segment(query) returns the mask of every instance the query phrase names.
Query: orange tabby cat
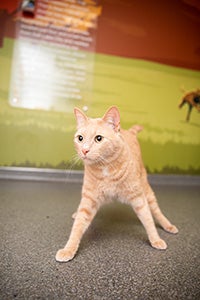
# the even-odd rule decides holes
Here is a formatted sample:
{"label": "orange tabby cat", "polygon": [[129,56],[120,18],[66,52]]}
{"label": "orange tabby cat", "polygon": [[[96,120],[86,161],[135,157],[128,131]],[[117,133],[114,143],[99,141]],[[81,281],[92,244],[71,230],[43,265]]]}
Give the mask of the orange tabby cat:
{"label": "orange tabby cat", "polygon": [[75,215],[75,219],[69,239],[65,247],[57,252],[56,257],[56,261],[65,262],[71,260],[75,255],[78,249],[82,236],[90,224],[101,205],[109,201],[113,198],[117,199],[122,202],[130,204],[145,228],[152,247],[159,249],[166,249],[167,245],[159,236],[154,223],[152,214],[163,228],[170,233],[177,233],[178,229],[173,225],[169,221],[162,213],[159,207],[155,196],[147,180],[147,175],[142,161],[140,147],[136,135],[142,128],[137,125],[127,130],[120,129],[120,116],[117,107],[111,107],[105,114],[103,118],[92,119],[87,117],[83,112],[76,108],[74,110],[77,122],[77,131],[74,138],[75,146],[79,156],[83,160],[85,168],[81,202]]}

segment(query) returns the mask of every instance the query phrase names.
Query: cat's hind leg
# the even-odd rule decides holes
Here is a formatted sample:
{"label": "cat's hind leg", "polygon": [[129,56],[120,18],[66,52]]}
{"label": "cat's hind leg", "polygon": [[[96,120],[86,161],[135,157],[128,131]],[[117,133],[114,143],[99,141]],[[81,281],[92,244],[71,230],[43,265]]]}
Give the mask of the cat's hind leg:
{"label": "cat's hind leg", "polygon": [[85,231],[86,231],[94,217],[97,211],[97,207],[96,202],[92,199],[83,198],[76,213],[76,214],[74,222],[69,239],[67,243],[64,248],[59,250],[56,254],[56,260],[60,262],[66,262],[72,259],[75,255],[77,251],[82,237]]}
{"label": "cat's hind leg", "polygon": [[142,195],[130,201],[130,203],[134,210],[144,227],[147,233],[149,240],[151,244],[154,248],[163,250],[167,248],[167,243],[166,245],[165,241],[160,238],[156,228],[155,225],[149,206],[146,199],[144,195]]}
{"label": "cat's hind leg", "polygon": [[146,192],[146,196],[151,212],[153,216],[163,228],[167,232],[175,234],[179,232],[178,231],[177,227],[170,222],[164,215],[161,210],[157,202],[156,196],[155,195],[151,187],[148,185]]}

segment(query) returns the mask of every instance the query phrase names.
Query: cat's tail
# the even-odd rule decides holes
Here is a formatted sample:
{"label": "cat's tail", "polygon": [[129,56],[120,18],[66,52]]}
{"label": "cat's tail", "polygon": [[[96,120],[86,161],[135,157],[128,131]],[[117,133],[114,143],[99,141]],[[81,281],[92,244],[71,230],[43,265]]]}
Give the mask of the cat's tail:
{"label": "cat's tail", "polygon": [[129,129],[129,130],[131,133],[136,135],[138,133],[143,130],[143,127],[140,125],[134,125],[134,126]]}

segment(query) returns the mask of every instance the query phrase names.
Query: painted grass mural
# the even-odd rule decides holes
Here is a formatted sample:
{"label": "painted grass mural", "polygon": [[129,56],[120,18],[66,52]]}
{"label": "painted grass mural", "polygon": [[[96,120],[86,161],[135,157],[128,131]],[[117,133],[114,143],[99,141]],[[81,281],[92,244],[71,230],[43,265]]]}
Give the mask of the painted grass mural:
{"label": "painted grass mural", "polygon": [[[149,172],[170,173],[200,174],[200,114],[195,109],[191,115],[190,122],[185,121],[187,107],[178,108],[182,95],[181,88],[190,91],[200,87],[200,72],[166,66],[161,64],[148,62],[140,60],[129,59],[105,55],[96,54],[93,84],[94,88],[87,100],[70,102],[70,107],[77,106],[81,108],[86,104],[89,108],[88,115],[96,117],[102,115],[109,106],[117,104],[121,113],[122,127],[126,128],[136,123],[143,125],[144,129],[139,135],[145,164]],[[68,112],[41,111],[20,109],[11,107],[8,103],[13,39],[4,39],[4,47],[0,49],[0,166],[25,166],[40,167],[67,168],[78,169],[83,167],[74,160],[75,152],[73,146],[73,135],[75,128],[75,122],[72,109]]]}

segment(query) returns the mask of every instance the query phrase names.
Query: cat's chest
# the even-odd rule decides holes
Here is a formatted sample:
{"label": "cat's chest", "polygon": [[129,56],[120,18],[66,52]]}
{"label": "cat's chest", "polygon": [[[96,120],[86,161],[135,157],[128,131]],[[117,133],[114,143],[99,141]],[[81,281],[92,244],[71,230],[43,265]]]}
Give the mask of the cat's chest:
{"label": "cat's chest", "polygon": [[120,178],[119,174],[113,174],[112,169],[107,168],[109,167],[104,167],[102,170],[102,178],[98,187],[100,194],[103,194],[104,198],[104,199],[109,201],[113,199],[114,198],[118,198],[119,193],[121,188],[123,189],[123,184],[120,183]]}
{"label": "cat's chest", "polygon": [[110,176],[110,172],[108,168],[109,167],[104,167],[102,170],[102,175],[103,177],[107,177]]}

